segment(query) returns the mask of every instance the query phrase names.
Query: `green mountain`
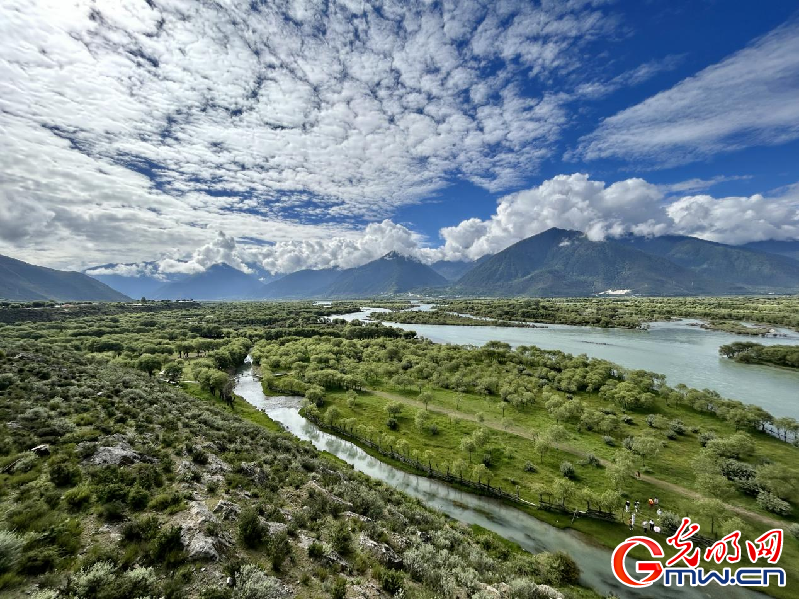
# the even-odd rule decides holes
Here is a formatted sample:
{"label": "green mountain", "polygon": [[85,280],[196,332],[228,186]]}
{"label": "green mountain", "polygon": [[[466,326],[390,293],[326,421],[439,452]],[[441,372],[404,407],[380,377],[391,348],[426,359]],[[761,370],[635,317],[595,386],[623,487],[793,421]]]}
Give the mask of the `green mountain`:
{"label": "green mountain", "polygon": [[260,297],[274,299],[318,299],[340,297],[365,297],[403,293],[417,289],[446,286],[449,281],[429,267],[411,258],[392,252],[380,258],[359,267],[343,270],[334,269],[306,270],[295,272],[265,286]]}
{"label": "green mountain", "polygon": [[788,240],[784,241],[768,240],[769,241],[750,242],[740,247],[742,247],[756,251],[785,256],[799,261],[799,240]]}
{"label": "green mountain", "polygon": [[61,271],[35,265],[0,255],[0,298],[19,301],[44,300],[69,301],[130,301],[129,297],[82,273],[70,271]]}
{"label": "green mountain", "polygon": [[745,286],[752,292],[767,292],[771,291],[792,292],[799,290],[799,261],[783,256],[761,252],[743,247],[727,245],[686,236],[676,236],[646,237],[630,236],[615,240],[650,254],[663,257],[678,265],[688,268],[701,275]]}
{"label": "green mountain", "polygon": [[330,297],[361,297],[388,294],[404,293],[420,288],[441,287],[449,284],[446,279],[431,268],[414,259],[394,252],[390,252],[379,259],[359,267],[343,271],[328,289]]}
{"label": "green mountain", "polygon": [[592,242],[582,233],[553,228],[515,244],[476,266],[459,280],[452,290],[457,293],[473,295],[504,296],[576,296],[597,294],[615,290],[627,290],[634,294],[659,295],[677,295],[743,293],[747,289],[735,283],[721,282],[657,255],[644,252],[626,243],[611,240]]}

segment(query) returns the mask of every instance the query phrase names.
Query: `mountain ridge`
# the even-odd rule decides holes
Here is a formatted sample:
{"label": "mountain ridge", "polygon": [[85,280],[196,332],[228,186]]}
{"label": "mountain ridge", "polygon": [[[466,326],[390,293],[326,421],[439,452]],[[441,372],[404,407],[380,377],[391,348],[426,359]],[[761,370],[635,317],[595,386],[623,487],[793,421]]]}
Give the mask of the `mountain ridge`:
{"label": "mountain ridge", "polygon": [[130,301],[130,297],[89,276],[79,272],[58,270],[35,265],[0,254],[0,298],[19,301],[51,300],[62,301]]}

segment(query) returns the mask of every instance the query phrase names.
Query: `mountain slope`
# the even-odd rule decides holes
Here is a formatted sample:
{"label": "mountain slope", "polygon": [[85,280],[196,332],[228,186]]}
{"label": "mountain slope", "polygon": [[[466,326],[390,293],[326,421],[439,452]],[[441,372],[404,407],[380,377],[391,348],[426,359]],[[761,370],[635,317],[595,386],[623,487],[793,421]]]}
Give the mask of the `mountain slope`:
{"label": "mountain slope", "polygon": [[129,301],[129,297],[82,273],[70,271],[61,271],[33,265],[4,256],[0,256],[0,298],[21,301],[39,300],[76,301]]}
{"label": "mountain slope", "polygon": [[797,260],[799,260],[799,240],[778,241],[772,240],[767,241],[751,242],[740,247],[766,253],[780,255]]}
{"label": "mountain slope", "polygon": [[[123,270],[119,267],[129,267],[132,272],[141,272],[140,265],[136,264],[105,264],[82,271],[87,275],[132,298],[139,298],[143,297],[152,298],[157,291],[167,283],[186,278],[186,274],[172,274],[166,279],[143,274],[136,276],[127,276],[120,274],[98,274],[98,272],[117,270]],[[155,269],[155,263],[149,262],[143,266],[150,266]]]}
{"label": "mountain slope", "polygon": [[613,289],[628,289],[632,293],[654,295],[680,295],[743,292],[743,288],[711,279],[661,257],[646,253],[624,244],[613,241],[591,242],[582,233],[554,228],[519,242],[500,252],[476,267],[459,280],[454,288],[455,292],[482,295],[517,295],[550,296],[590,295]]}
{"label": "mountain slope", "polygon": [[154,299],[182,299],[215,300],[246,299],[259,295],[262,291],[263,285],[254,275],[243,272],[223,263],[213,265],[203,272],[191,275],[183,279],[165,284],[154,293]]}
{"label": "mountain slope", "polygon": [[752,291],[799,291],[799,262],[786,257],[685,236],[664,236],[651,238],[634,236],[630,236],[615,240],[653,255],[664,257],[678,265],[688,268],[699,274],[723,281],[731,282],[748,287]]}
{"label": "mountain slope", "polygon": [[264,299],[289,299],[322,298],[327,297],[327,290],[342,272],[337,269],[326,269],[314,270],[306,269],[289,274],[264,286],[257,297]]}
{"label": "mountain slope", "polygon": [[446,286],[448,282],[444,277],[436,272],[431,268],[414,259],[399,254],[394,251],[380,258],[359,267],[343,271],[331,285],[328,289],[329,297],[359,297],[388,294],[404,293],[415,289]]}

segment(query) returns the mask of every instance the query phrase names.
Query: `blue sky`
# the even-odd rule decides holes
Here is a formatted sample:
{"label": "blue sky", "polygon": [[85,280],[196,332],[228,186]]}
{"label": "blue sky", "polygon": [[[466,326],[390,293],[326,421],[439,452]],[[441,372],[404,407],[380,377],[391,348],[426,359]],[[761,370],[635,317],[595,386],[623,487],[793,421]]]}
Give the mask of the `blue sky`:
{"label": "blue sky", "polygon": [[0,157],[0,253],[55,267],[86,268],[96,264],[123,263],[116,273],[195,272],[221,261],[243,269],[254,264],[272,271],[356,266],[394,249],[425,260],[472,260],[553,226],[583,230],[594,240],[621,234],[686,234],[729,243],[799,238],[799,5],[792,2],[608,2],[600,0],[482,2],[475,0],[423,3],[351,0],[231,2],[223,6],[182,0],[133,0],[103,1],[9,0],[0,7],[0,123],[9,147]]}

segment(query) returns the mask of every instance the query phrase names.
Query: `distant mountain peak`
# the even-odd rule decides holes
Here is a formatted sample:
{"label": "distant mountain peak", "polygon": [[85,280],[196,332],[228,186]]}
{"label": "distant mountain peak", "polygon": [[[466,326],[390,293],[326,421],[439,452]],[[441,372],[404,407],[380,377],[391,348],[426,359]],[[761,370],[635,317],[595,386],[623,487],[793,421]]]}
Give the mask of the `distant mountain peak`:
{"label": "distant mountain peak", "polygon": [[382,260],[398,260],[396,259],[408,260],[416,262],[420,262],[418,260],[410,256],[401,253],[395,250],[392,250],[381,257]]}

